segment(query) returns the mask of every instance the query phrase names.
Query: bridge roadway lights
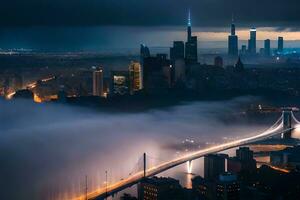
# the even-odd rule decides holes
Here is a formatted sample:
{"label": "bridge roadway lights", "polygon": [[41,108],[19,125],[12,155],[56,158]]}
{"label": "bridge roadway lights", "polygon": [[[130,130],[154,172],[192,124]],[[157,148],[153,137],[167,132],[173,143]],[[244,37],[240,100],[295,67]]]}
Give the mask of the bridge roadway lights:
{"label": "bridge roadway lights", "polygon": [[[283,118],[282,117],[283,124],[283,128],[284,130],[291,129],[292,127],[292,110],[288,109],[284,109],[282,114]],[[284,139],[289,139],[291,138],[291,134],[292,130],[288,131],[284,133],[283,132],[281,138]]]}

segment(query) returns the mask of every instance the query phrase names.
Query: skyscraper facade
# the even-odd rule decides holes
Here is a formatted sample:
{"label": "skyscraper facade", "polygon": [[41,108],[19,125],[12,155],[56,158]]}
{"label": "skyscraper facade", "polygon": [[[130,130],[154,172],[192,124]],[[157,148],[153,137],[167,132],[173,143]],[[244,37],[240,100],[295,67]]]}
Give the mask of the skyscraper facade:
{"label": "skyscraper facade", "polygon": [[190,64],[197,63],[198,61],[197,40],[197,36],[192,36],[191,23],[191,16],[189,11],[188,23],[187,30],[187,42],[185,44],[185,59],[188,64]]}
{"label": "skyscraper facade", "polygon": [[208,180],[216,180],[219,176],[221,174],[225,172],[225,156],[223,155],[215,154],[211,154],[204,157],[204,178]]}
{"label": "skyscraper facade", "polygon": [[182,41],[175,41],[173,42],[173,46],[170,50],[170,58],[172,62],[175,62],[175,60],[180,59],[184,59],[184,42]]}
{"label": "skyscraper facade", "polygon": [[187,41],[190,41],[192,36],[191,23],[191,16],[190,9],[188,15],[188,19],[187,34]]}
{"label": "skyscraper facade", "polygon": [[104,87],[103,78],[103,70],[102,68],[98,68],[94,71],[93,72],[93,96],[103,96]]}
{"label": "skyscraper facade", "polygon": [[138,91],[142,89],[142,80],[141,67],[140,63],[136,62],[131,62],[129,66],[130,79],[131,87],[131,91],[132,93]]}
{"label": "skyscraper facade", "polygon": [[254,55],[255,53],[256,55],[256,28],[251,28],[250,31],[250,38],[248,42],[248,49],[249,53]]}
{"label": "skyscraper facade", "polygon": [[231,30],[231,35],[228,36],[228,54],[232,56],[237,56],[238,54],[238,37],[235,32],[235,25],[233,20],[232,19]]}
{"label": "skyscraper facade", "polygon": [[266,56],[270,56],[271,54],[270,40],[268,39],[267,38],[264,42],[264,55]]}
{"label": "skyscraper facade", "polygon": [[283,52],[284,41],[283,37],[278,37],[278,52],[281,53]]}

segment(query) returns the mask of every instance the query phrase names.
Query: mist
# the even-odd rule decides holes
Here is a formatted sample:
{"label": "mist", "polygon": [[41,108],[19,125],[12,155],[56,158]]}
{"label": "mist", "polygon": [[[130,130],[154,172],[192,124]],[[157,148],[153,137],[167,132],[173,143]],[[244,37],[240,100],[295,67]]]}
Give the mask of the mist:
{"label": "mist", "polygon": [[144,152],[152,156],[167,160],[183,154],[180,144],[187,139],[199,144],[198,148],[203,148],[205,144],[222,142],[230,138],[243,137],[253,134],[257,131],[261,131],[273,122],[262,124],[250,124],[239,115],[248,104],[258,99],[253,97],[243,97],[226,101],[184,103],[180,105],[158,110],[151,110],[140,113],[111,113],[95,111],[90,109],[57,104],[38,104],[25,100],[6,101],[0,100],[0,189],[3,199],[46,199],[69,198],[83,191],[85,176],[87,176],[90,191],[102,185],[105,180],[105,171],[108,170],[108,181],[113,182],[126,177],[133,169],[138,170],[135,165],[141,157]]}

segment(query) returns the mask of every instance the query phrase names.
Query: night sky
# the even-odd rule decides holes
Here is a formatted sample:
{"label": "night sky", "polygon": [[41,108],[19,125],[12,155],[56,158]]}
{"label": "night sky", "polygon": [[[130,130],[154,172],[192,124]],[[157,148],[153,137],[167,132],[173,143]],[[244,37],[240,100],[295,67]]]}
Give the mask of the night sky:
{"label": "night sky", "polygon": [[300,20],[300,15],[298,11],[300,4],[300,0],[184,0],[88,0],[2,0],[0,10],[0,24],[2,27],[7,26],[34,26],[38,25],[53,26],[75,26],[108,25],[140,25],[144,26],[161,25],[183,25],[185,21],[187,9],[191,8],[193,19],[193,25],[198,26],[224,26],[231,18],[231,13],[234,13],[241,25],[251,23],[257,26],[271,26],[284,27],[297,28],[297,25]]}

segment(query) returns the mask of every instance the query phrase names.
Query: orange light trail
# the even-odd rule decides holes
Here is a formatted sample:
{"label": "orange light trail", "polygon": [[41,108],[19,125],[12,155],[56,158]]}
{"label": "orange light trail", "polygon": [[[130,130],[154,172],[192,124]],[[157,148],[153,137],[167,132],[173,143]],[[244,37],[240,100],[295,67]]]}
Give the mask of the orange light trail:
{"label": "orange light trail", "polygon": [[[218,145],[194,152],[164,163],[158,165],[150,168],[146,172],[147,176],[153,176],[162,172],[169,169],[182,164],[186,162],[194,160],[209,154],[220,152],[229,149],[236,147],[245,145],[256,142],[260,140],[268,138],[272,136],[280,134],[292,129],[285,130],[281,130],[282,126],[283,125],[281,121],[282,117],[281,118],[270,128],[262,133],[257,135],[244,138]],[[97,189],[87,194],[88,199],[95,199],[101,195],[102,196],[108,193],[112,193],[120,188],[124,188],[134,184],[141,180],[143,177],[143,171],[141,171],[127,178],[111,184],[106,187]],[[73,199],[74,200],[81,200],[86,198],[85,194],[80,196]],[[281,122],[280,124],[277,122]]]}

